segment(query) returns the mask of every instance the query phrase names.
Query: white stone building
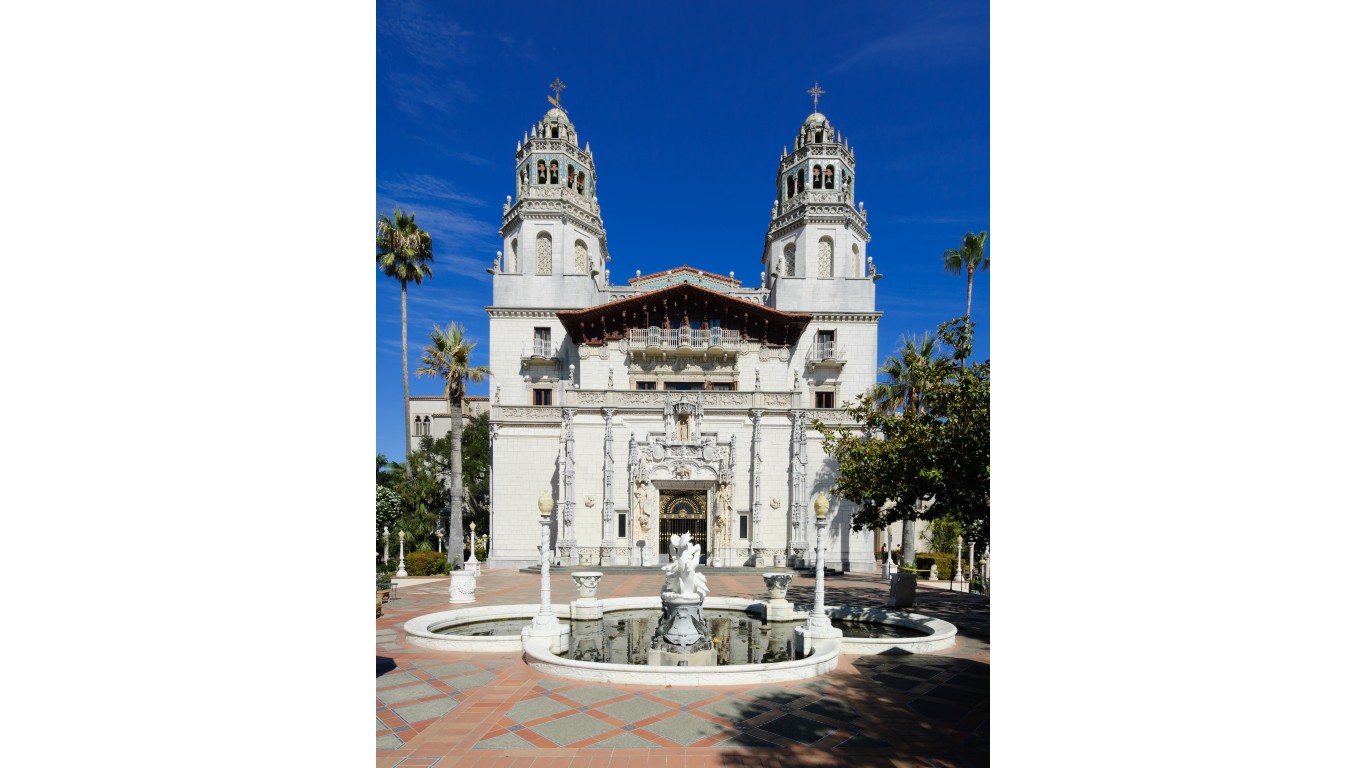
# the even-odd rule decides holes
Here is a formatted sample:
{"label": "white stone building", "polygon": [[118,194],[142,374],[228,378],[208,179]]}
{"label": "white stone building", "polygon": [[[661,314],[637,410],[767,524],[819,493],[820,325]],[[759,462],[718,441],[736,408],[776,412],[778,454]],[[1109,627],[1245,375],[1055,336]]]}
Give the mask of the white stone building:
{"label": "white stone building", "polygon": [[[775,201],[764,242],[762,283],[756,286],[686,266],[612,283],[608,246],[597,199],[594,157],[562,109],[553,107],[524,138],[516,152],[516,193],[503,205],[503,251],[495,262],[489,334],[492,458],[490,567],[524,567],[538,563],[538,496],[547,488],[556,501],[551,537],[559,562],[566,565],[658,564],[669,534],[690,530],[712,565],[803,565],[813,560],[813,498],[832,487],[836,470],[811,423],[842,419],[842,407],[876,382],[878,320],[866,211],[855,200],[854,152],[822,114],[810,114],[777,168]],[[874,533],[850,531],[851,504],[832,498],[828,563],[853,571],[875,571]]]}

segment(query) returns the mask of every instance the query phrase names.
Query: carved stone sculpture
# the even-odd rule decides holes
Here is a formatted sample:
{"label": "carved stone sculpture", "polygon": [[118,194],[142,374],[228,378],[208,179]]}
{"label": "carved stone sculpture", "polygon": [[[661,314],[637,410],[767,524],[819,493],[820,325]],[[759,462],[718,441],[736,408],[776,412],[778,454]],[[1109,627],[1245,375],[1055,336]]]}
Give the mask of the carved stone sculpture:
{"label": "carved stone sculpture", "polygon": [[674,595],[691,598],[705,597],[708,590],[705,576],[697,572],[700,559],[700,546],[692,542],[691,533],[671,535],[669,549],[672,561],[661,569],[667,574],[663,591],[665,595]]}

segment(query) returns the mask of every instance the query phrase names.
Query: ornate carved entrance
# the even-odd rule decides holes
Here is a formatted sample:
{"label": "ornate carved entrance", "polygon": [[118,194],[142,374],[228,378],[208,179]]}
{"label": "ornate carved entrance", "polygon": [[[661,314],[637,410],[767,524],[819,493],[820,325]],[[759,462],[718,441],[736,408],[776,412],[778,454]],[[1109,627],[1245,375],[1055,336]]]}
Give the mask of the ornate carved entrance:
{"label": "ornate carved entrance", "polygon": [[663,556],[660,562],[666,562],[668,557],[669,536],[686,532],[691,533],[693,542],[700,546],[703,556],[708,553],[708,533],[707,492],[697,490],[674,490],[660,489],[660,524],[658,528],[658,553]]}

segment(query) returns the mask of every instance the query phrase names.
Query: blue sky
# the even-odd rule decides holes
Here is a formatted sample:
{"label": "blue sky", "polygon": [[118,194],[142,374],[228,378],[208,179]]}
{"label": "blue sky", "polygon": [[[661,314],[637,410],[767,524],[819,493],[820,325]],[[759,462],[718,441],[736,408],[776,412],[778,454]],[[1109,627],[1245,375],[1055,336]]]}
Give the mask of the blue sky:
{"label": "blue sky", "polygon": [[[806,90],[820,81],[820,111],[848,138],[857,158],[858,197],[867,205],[872,239],[867,250],[884,277],[878,284],[880,360],[895,351],[901,334],[923,332],[964,311],[966,280],[943,271],[941,253],[959,243],[965,231],[989,230],[989,24],[987,3],[625,3],[519,6],[380,0],[377,5],[376,213],[410,210],[434,239],[434,278],[409,290],[409,365],[415,369],[432,324],[463,323],[478,344],[475,361],[486,365],[491,276],[484,272],[501,246],[497,232],[503,199],[514,191],[513,153],[517,143],[548,107],[548,84],[558,77],[568,86],[560,97],[583,142],[593,146],[614,282],[684,264],[757,283],[778,158],[813,107]],[[376,450],[396,460],[402,456],[402,398],[398,285],[376,272]],[[977,360],[990,356],[990,270],[974,280],[973,317],[978,323]],[[409,377],[413,395],[441,394],[438,381]]]}

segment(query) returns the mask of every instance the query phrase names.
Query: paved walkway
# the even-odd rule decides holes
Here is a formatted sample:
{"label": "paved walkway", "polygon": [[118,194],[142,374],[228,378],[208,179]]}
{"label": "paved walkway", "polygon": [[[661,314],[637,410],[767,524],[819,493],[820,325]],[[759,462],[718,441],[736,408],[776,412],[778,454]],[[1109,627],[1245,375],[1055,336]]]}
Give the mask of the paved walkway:
{"label": "paved walkway", "polygon": [[[951,768],[988,765],[989,721],[989,599],[934,589],[920,592],[919,612],[955,623],[960,632],[956,647],[933,655],[842,656],[835,672],[812,680],[762,686],[665,687],[578,683],[534,673],[518,654],[485,654],[426,651],[405,644],[402,623],[416,615],[459,607],[449,604],[445,580],[400,586],[398,599],[384,603],[384,615],[377,620],[377,766],[463,766],[632,768],[714,766],[881,766]],[[480,577],[476,605],[534,603],[539,601],[539,576],[508,570],[485,571]],[[826,579],[828,605],[882,606],[888,587],[880,577],[852,575]],[[600,598],[658,594],[661,576],[604,576],[599,591]],[[708,578],[712,596],[763,597],[762,576],[713,574]],[[788,593],[794,603],[811,603],[814,579],[798,575]],[[552,602],[565,603],[577,596],[567,573],[552,582]]]}

